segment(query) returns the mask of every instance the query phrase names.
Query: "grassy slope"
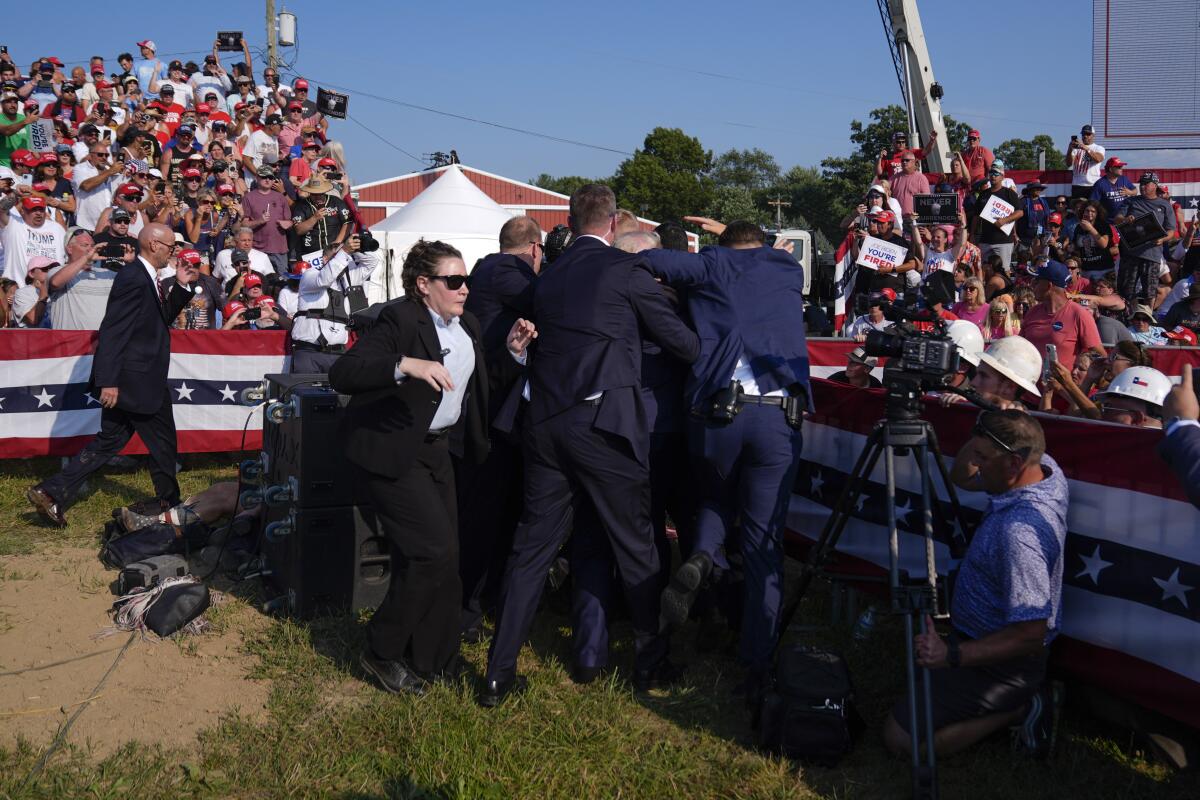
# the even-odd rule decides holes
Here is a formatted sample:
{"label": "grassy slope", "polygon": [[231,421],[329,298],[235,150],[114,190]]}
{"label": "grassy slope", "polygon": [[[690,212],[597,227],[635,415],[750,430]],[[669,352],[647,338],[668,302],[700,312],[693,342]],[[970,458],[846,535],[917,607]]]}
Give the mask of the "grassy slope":
{"label": "grassy slope", "polygon": [[[179,796],[471,798],[542,797],[878,798],[907,796],[908,767],[885,753],[875,730],[902,683],[899,626],[885,623],[868,644],[854,645],[844,631],[820,630],[803,634],[847,652],[870,730],[851,756],[835,769],[800,769],[750,750],[740,703],[730,692],[738,677],[734,662],[725,656],[695,653],[692,626],[676,637],[676,657],[691,664],[688,686],[670,693],[637,698],[617,676],[582,689],[568,680],[569,644],[564,614],[553,606],[541,614],[521,668],[531,676],[530,694],[489,713],[475,706],[467,684],[455,690],[441,687],[422,699],[389,696],[363,683],[354,659],[363,639],[359,621],[344,616],[301,622],[278,620],[244,640],[257,674],[273,681],[267,721],[254,724],[233,716],[202,735],[195,748],[170,752],[133,744],[101,762],[68,748],[58,754],[33,785],[22,785],[47,742],[0,750],[0,797],[174,797]],[[1106,729],[1080,713],[1067,711],[1058,759],[1047,765],[1015,760],[1001,737],[941,765],[942,796],[987,798],[1199,797],[1200,787],[1194,776],[1174,774],[1143,759],[1128,733]],[[52,551],[55,542],[91,543],[109,509],[149,492],[147,473],[110,473],[94,482],[94,491],[71,511],[72,526],[64,533],[43,528],[26,510],[23,488],[55,465],[41,460],[0,473],[0,553]],[[192,459],[181,479],[185,493],[232,474],[218,459]],[[618,625],[614,657],[617,666],[629,664],[627,626]],[[824,620],[824,598],[814,595],[802,612],[809,623]],[[466,650],[474,669],[482,670],[487,650],[483,644]],[[160,719],[134,723],[170,725],[169,705]],[[228,626],[237,613],[217,614],[216,625]],[[254,603],[253,588],[238,602]]]}

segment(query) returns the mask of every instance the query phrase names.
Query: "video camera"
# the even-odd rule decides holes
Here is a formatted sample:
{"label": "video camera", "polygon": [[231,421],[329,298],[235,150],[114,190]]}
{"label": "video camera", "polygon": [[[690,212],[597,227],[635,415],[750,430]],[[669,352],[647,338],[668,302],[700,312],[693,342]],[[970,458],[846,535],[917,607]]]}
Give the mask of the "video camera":
{"label": "video camera", "polygon": [[[884,370],[883,383],[888,390],[887,409],[889,418],[909,419],[919,417],[920,407],[919,401],[923,392],[945,387],[959,369],[959,353],[956,345],[948,334],[946,321],[938,317],[925,317],[926,312],[913,312],[906,308],[891,304],[882,304],[884,317],[896,323],[886,331],[870,331],[864,344],[865,353],[869,356],[888,358]],[[932,324],[931,330],[920,330],[912,321],[923,319]]]}

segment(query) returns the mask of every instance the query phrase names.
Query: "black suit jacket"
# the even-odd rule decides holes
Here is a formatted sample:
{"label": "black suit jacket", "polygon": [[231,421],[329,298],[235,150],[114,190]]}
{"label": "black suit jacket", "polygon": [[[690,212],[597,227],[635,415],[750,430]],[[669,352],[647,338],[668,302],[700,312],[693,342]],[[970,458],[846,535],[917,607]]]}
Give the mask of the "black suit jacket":
{"label": "black suit jacket", "polygon": [[159,410],[164,400],[170,360],[170,324],[193,296],[189,290],[177,285],[173,286],[164,301],[160,302],[157,282],[151,278],[141,257],[121,268],[114,279],[99,332],[90,381],[94,391],[115,386],[119,391],[117,408],[134,413],[151,414]]}
{"label": "black suit jacket", "polygon": [[579,237],[556,260],[552,269],[539,277],[534,289],[534,317],[539,333],[528,366],[531,395],[526,421],[534,425],[580,402],[596,392],[605,392],[594,426],[629,440],[635,457],[646,464],[649,447],[649,421],[641,391],[642,335],[660,345],[667,353],[689,364],[699,355],[699,337],[680,320],[641,256],[625,253],[591,237]]}
{"label": "black suit jacket", "polygon": [[482,331],[482,346],[488,369],[489,406],[488,419],[494,419],[513,385],[523,373],[523,369],[510,355],[507,348],[507,335],[518,318],[532,318],[534,288],[537,275],[525,261],[512,254],[498,253],[485,256],[473,269],[470,278],[470,291],[464,308],[477,318]]}
{"label": "black suit jacket", "polygon": [[[442,362],[441,348],[429,309],[421,302],[403,299],[391,302],[380,315],[376,324],[348,351],[335,362],[329,372],[330,385],[337,391],[351,396],[343,428],[347,459],[372,473],[395,478],[407,469],[431,422],[442,396],[423,380],[407,378],[397,385],[394,368],[402,356]],[[461,322],[474,344],[475,364],[462,404],[462,412],[450,435],[451,453],[481,462],[489,450],[486,430],[487,374],[480,343],[481,333],[478,321],[469,313],[462,314]]]}

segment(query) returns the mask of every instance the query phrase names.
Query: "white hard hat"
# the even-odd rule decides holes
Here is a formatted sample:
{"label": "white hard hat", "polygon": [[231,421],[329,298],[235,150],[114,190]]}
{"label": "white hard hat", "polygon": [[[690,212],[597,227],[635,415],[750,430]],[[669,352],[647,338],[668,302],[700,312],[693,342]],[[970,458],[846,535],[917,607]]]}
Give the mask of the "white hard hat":
{"label": "white hard hat", "polygon": [[971,322],[964,320],[955,320],[948,323],[947,333],[956,345],[961,358],[975,366],[979,365],[984,346],[982,334],[978,326]]}
{"label": "white hard hat", "polygon": [[1116,395],[1128,397],[1143,401],[1156,406],[1161,407],[1173,385],[1170,379],[1161,372],[1151,367],[1135,366],[1126,369],[1114,378],[1104,392],[1098,393],[1098,398],[1110,395]]}
{"label": "white hard hat", "polygon": [[1023,389],[1037,396],[1042,395],[1036,385],[1042,371],[1042,358],[1035,345],[1023,337],[1017,336],[1009,336],[993,342],[981,355],[981,361],[1015,383]]}

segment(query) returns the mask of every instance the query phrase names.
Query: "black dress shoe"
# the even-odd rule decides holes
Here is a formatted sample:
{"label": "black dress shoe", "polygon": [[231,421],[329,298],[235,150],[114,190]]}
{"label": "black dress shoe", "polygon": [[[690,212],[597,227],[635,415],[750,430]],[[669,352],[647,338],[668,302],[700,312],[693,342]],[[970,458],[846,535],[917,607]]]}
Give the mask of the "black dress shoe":
{"label": "black dress shoe", "polygon": [[692,555],[681,565],[672,578],[667,588],[663,590],[661,598],[661,617],[664,622],[679,627],[687,622],[691,607],[701,586],[712,570],[712,559],[706,552],[697,552]]}
{"label": "black dress shoe", "polygon": [[428,682],[417,674],[402,662],[383,659],[377,657],[369,651],[365,651],[360,654],[360,664],[365,671],[376,678],[385,690],[395,694],[407,693],[419,696],[424,694],[428,688]]}
{"label": "black dress shoe", "polygon": [[26,494],[27,498],[42,517],[58,527],[64,527],[68,524],[61,507],[48,493],[36,486],[28,488]]}
{"label": "black dress shoe", "polygon": [[663,689],[668,688],[680,682],[684,675],[685,670],[665,658],[652,668],[646,669],[634,669],[632,683],[636,692],[646,692],[655,689]]}
{"label": "black dress shoe", "polygon": [[527,688],[527,679],[523,676],[517,675],[507,680],[485,680],[483,688],[479,696],[478,701],[481,706],[488,708],[497,707],[509,694],[522,694]]}
{"label": "black dress shoe", "polygon": [[450,686],[457,686],[460,682],[462,678],[468,674],[470,670],[468,662],[459,655],[456,654],[434,677],[435,682]]}
{"label": "black dress shoe", "polygon": [[466,644],[478,644],[488,640],[491,634],[484,625],[481,623],[472,626],[464,630],[461,635],[461,641]]}
{"label": "black dress shoe", "polygon": [[571,670],[571,678],[574,683],[581,685],[586,685],[591,683],[601,676],[604,667],[574,665]]}

